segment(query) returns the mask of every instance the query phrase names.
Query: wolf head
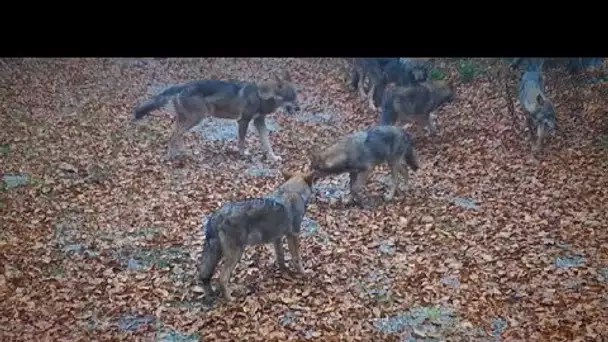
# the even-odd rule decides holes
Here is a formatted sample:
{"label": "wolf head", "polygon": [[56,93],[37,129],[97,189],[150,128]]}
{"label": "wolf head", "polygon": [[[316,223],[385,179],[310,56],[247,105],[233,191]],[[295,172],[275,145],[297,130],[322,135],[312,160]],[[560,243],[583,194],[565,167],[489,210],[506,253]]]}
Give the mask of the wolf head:
{"label": "wolf head", "polygon": [[281,173],[286,182],[281,185],[282,190],[288,192],[294,192],[299,194],[306,203],[312,195],[312,186],[316,176],[313,172],[304,173],[298,172],[291,172],[286,170],[282,170]]}
{"label": "wolf head", "polygon": [[425,58],[399,58],[398,62],[401,67],[402,71],[402,80],[401,84],[407,85],[407,84],[424,82],[427,80],[429,71],[430,65],[429,61]]}
{"label": "wolf head", "polygon": [[290,114],[294,114],[300,110],[300,108],[297,99],[297,93],[296,86],[291,83],[291,78],[288,72],[284,72],[282,76],[275,74],[272,75],[273,79],[260,85],[260,97],[265,100],[273,99],[277,104],[279,106],[284,108]]}
{"label": "wolf head", "polygon": [[410,59],[408,67],[410,73],[413,79],[417,82],[423,82],[427,80],[428,76],[429,63],[426,59],[418,58]]}

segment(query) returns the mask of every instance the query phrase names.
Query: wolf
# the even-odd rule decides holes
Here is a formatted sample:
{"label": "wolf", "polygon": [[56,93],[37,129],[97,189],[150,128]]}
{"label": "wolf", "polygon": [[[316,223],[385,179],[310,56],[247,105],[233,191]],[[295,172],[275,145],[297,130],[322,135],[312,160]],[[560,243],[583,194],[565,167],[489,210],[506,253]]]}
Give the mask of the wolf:
{"label": "wolf", "polygon": [[[352,65],[350,85],[353,89],[358,90],[361,97],[369,101],[370,109],[374,105],[372,98],[376,88],[383,82],[384,75],[383,74],[383,67],[387,59],[377,58],[354,58]],[[364,87],[365,80],[368,80],[370,85],[366,93]]]}
{"label": "wolf", "polygon": [[205,226],[205,241],[204,248],[199,265],[199,273],[203,288],[208,295],[213,293],[210,280],[215,269],[219,262],[223,257],[224,263],[219,276],[220,287],[224,297],[228,301],[233,299],[228,284],[233,270],[240,259],[246,246],[273,243],[276,256],[276,263],[281,270],[286,270],[282,240],[282,236],[286,237],[292,260],[297,272],[301,274],[305,273],[302,263],[299,244],[299,236],[301,224],[307,209],[307,204],[312,194],[312,187],[315,177],[313,173],[292,172],[283,170],[282,174],[286,181],[275,192],[265,197],[245,199],[228,203],[215,210],[210,216]]}
{"label": "wolf", "polygon": [[[330,175],[349,173],[350,179],[350,197],[344,200],[346,205],[353,200],[361,204],[361,190],[375,166],[385,163],[390,167],[392,181],[390,187],[383,197],[385,201],[390,202],[394,196],[398,185],[399,175],[403,176],[405,185],[407,185],[409,176],[408,167],[415,172],[419,169],[419,165],[411,137],[403,128],[383,125],[385,126],[376,126],[344,136],[331,146],[311,156],[311,167],[317,179]],[[403,166],[404,160],[407,166]]]}
{"label": "wolf", "polygon": [[454,94],[452,87],[448,81],[426,81],[413,86],[403,87],[397,86],[386,91],[383,97],[379,125],[391,125],[402,124],[406,121],[414,120],[422,123],[429,129],[432,134],[436,134],[437,130],[436,118],[431,117],[431,112],[443,104],[453,100]]}
{"label": "wolf", "polygon": [[238,124],[238,151],[243,157],[250,154],[245,148],[245,139],[249,125],[252,120],[260,138],[261,147],[267,158],[273,161],[281,161],[280,157],[275,154],[269,141],[269,135],[265,120],[267,115],[282,107],[290,114],[294,114],[300,110],[297,98],[296,88],[287,72],[280,76],[273,74],[273,79],[259,84],[232,80],[195,80],[170,87],[159,94],[143,102],[134,109],[133,120],[139,120],[154,110],[162,108],[171,100],[177,114],[175,126],[169,140],[169,158],[173,158],[181,148],[183,144],[183,135],[203,119],[210,116],[236,120]]}
{"label": "wolf", "polygon": [[[359,90],[360,95],[368,101],[369,108],[375,111],[380,103],[386,87],[390,84],[394,84],[402,86],[409,86],[426,80],[428,76],[428,63],[426,59],[414,58],[407,59],[399,58],[355,58],[353,62],[353,66],[351,74],[351,87]],[[370,86],[366,93],[363,86],[366,79],[369,80]]]}
{"label": "wolf", "polygon": [[381,106],[382,98],[390,84],[403,87],[414,86],[420,83],[427,81],[430,67],[429,59],[423,58],[393,58],[383,66],[383,73],[384,77],[383,81],[375,88],[375,92],[372,94],[373,98],[373,108],[370,104],[370,108],[374,110]]}
{"label": "wolf", "polygon": [[549,134],[555,130],[556,122],[555,109],[553,104],[547,97],[544,92],[544,86],[542,80],[542,76],[540,71],[526,71],[523,75],[519,87],[519,100],[526,113],[526,120],[528,127],[532,144],[532,148],[535,153],[542,149],[543,142]]}

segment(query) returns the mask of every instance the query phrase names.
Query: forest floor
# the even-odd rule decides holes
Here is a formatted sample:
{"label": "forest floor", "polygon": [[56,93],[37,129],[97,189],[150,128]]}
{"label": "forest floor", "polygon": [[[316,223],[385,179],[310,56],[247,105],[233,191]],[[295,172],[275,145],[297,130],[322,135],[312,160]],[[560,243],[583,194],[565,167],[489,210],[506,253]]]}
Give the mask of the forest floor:
{"label": "forest floor", "polygon": [[[309,206],[301,247],[307,276],[281,274],[273,268],[274,257],[268,247],[250,247],[234,272],[232,283],[246,288],[232,303],[204,300],[195,269],[204,239],[201,223],[206,215],[226,201],[265,194],[280,184],[279,169],[307,170],[309,152],[332,143],[338,136],[373,125],[377,118],[346,84],[345,61],[336,59],[12,59],[0,61],[1,94],[0,149],[0,341],[50,340],[263,341],[307,340],[328,341],[578,341],[608,339],[608,125],[606,83],[576,81],[562,71],[547,72],[546,83],[556,105],[559,129],[542,155],[533,156],[524,129],[524,117],[516,101],[516,118],[509,113],[499,72],[476,59],[468,68],[476,74],[466,83],[459,78],[462,63],[451,59],[438,64],[456,84],[456,99],[439,110],[439,136],[430,138],[415,128],[420,170],[411,174],[408,191],[388,204],[381,200],[387,177],[387,168],[379,167],[365,187],[373,204],[367,208],[345,207],[332,201],[346,191],[346,176],[330,177],[315,185],[315,199]],[[271,139],[275,152],[283,157],[282,165],[263,160],[254,129],[246,139],[252,155],[248,160],[228,151],[236,149],[236,123],[209,118],[187,135],[186,144],[194,156],[181,164],[164,161],[173,118],[167,110],[157,111],[137,124],[130,123],[133,106],[166,86],[192,79],[221,78],[260,81],[286,69],[300,88],[301,113],[291,116],[280,110],[271,116]]]}

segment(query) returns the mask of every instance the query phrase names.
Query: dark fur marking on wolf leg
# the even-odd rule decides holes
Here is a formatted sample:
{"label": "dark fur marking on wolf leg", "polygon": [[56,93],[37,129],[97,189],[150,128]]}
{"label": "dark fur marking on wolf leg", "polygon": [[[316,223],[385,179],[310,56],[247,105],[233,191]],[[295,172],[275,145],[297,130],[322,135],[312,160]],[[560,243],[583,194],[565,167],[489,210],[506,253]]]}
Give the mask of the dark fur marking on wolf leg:
{"label": "dark fur marking on wolf leg", "polygon": [[204,249],[199,261],[199,275],[206,295],[212,295],[213,291],[210,282],[214,271],[222,256],[222,252],[218,234],[214,228],[213,221],[213,214],[209,219],[205,227],[205,244]]}

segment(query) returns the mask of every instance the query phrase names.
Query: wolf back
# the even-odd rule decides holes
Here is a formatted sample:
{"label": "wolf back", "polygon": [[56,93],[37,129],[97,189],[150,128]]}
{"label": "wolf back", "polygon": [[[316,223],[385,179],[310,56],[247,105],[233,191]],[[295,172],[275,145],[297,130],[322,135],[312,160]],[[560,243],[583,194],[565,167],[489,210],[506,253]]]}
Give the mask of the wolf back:
{"label": "wolf back", "polygon": [[[239,95],[239,91],[243,96],[255,91],[255,85],[243,82],[235,81],[213,80],[196,80],[185,83],[172,86],[142,103],[134,109],[134,119],[138,120],[144,117],[153,111],[163,108],[171,100],[177,96],[185,98],[193,96],[198,96],[203,98],[218,94],[226,95],[223,99],[225,103],[221,103],[222,98],[217,100],[221,101],[217,105],[227,104]],[[195,110],[197,108],[185,108]]]}
{"label": "wolf back", "polygon": [[400,128],[389,126],[376,126],[365,130],[349,134],[319,154],[313,156],[312,164],[312,168],[328,174],[337,174],[359,170],[364,170],[370,167],[398,157],[404,155],[407,163],[415,172],[419,167],[413,151],[413,143],[410,136]]}
{"label": "wolf back", "polygon": [[416,116],[422,116],[427,122],[431,112],[443,104],[453,99],[453,91],[449,83],[442,81],[427,81],[413,86],[405,87],[395,87],[386,91],[383,98],[379,125],[394,125],[401,121],[414,118]]}

